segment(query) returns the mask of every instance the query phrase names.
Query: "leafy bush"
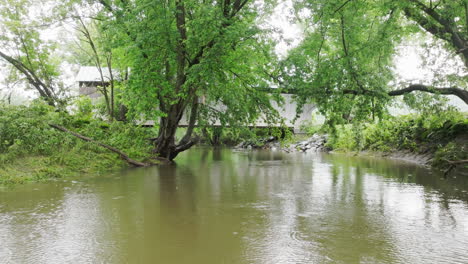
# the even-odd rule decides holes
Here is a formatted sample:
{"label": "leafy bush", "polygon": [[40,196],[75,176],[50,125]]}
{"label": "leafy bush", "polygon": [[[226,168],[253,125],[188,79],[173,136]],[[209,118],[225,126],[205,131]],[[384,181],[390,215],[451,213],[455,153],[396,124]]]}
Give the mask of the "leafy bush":
{"label": "leafy bush", "polygon": [[[79,109],[73,114],[58,112],[46,104],[40,101],[35,101],[29,106],[20,106],[0,105],[0,182],[5,181],[7,174],[21,174],[28,178],[37,180],[55,177],[65,173],[93,171],[105,171],[116,167],[121,167],[123,164],[117,155],[93,143],[86,142],[71,135],[57,130],[49,126],[50,123],[60,125],[78,133],[121,150],[134,159],[143,159],[149,156],[152,147],[148,139],[155,136],[154,129],[142,127],[133,124],[118,122],[107,123],[101,120],[92,117],[93,108],[84,100],[80,100],[77,105]],[[15,170],[12,166],[24,167],[19,160],[30,160],[32,167],[37,169],[33,172]]]}
{"label": "leafy bush", "polygon": [[375,123],[361,123],[336,126],[334,131],[331,135],[328,146],[336,150],[343,150],[347,151],[354,150],[358,151],[363,150],[388,151],[393,150],[407,150],[419,152],[430,150],[435,152],[440,146],[444,146],[458,136],[468,131],[468,120],[462,113],[452,110],[448,110],[436,113],[429,113],[417,114],[395,117],[390,117],[381,120]]}
{"label": "leafy bush", "polygon": [[48,126],[49,122],[61,123],[61,114],[53,111],[51,107],[39,101],[35,101],[29,107],[23,106],[4,106],[0,107],[0,153],[4,153],[9,152],[9,154],[17,156],[23,154],[38,154],[47,155],[52,154],[58,148],[71,144],[70,137],[58,137],[58,132]]}
{"label": "leafy bush", "polygon": [[321,118],[314,113],[311,114],[310,120],[303,122],[300,126],[300,130],[305,132],[307,135],[311,136],[318,133],[324,133],[325,131],[324,132],[325,127],[323,125],[323,117]]}

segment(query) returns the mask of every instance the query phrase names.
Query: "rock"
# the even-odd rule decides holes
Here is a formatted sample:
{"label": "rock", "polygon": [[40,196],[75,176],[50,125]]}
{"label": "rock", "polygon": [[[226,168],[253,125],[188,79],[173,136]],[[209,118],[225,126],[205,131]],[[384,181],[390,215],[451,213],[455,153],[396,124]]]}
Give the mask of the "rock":
{"label": "rock", "polygon": [[247,141],[239,143],[235,148],[242,148],[250,150],[255,149],[263,149],[280,150],[288,153],[293,152],[308,152],[312,151],[316,152],[321,151],[330,151],[325,145],[327,141],[328,137],[327,135],[319,135],[315,134],[306,140],[300,141],[292,144],[287,147],[282,147],[277,138],[272,136],[265,138],[261,139],[259,146],[254,142]]}

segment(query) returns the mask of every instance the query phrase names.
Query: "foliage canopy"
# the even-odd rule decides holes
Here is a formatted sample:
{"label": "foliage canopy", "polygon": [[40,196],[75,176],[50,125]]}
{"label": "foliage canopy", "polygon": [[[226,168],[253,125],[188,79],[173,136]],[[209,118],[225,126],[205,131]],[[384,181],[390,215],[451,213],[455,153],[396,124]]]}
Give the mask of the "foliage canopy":
{"label": "foliage canopy", "polygon": [[[361,120],[376,116],[381,116],[385,113],[391,97],[418,91],[440,94],[453,94],[468,103],[467,81],[468,45],[467,2],[463,0],[457,1],[429,1],[407,0],[391,1],[385,0],[369,1],[336,0],[298,1],[295,6],[299,18],[306,27],[306,35],[304,41],[290,53],[283,63],[283,77],[285,86],[295,89],[301,102],[311,100],[317,104],[321,112],[332,122],[338,122],[351,117]],[[392,69],[397,48],[405,37],[415,37],[417,32],[429,32],[436,39],[444,43],[444,47],[452,56],[461,58],[464,62],[459,66],[464,67],[464,76],[447,76],[437,83],[414,83],[404,86],[397,82],[397,77]]]}
{"label": "foliage canopy", "polygon": [[[332,125],[351,120],[368,120],[384,116],[392,97],[420,92],[456,95],[468,104],[467,78],[468,58],[468,3],[464,0],[305,0],[293,2],[297,17],[305,29],[305,37],[299,46],[290,51],[285,59],[279,60],[274,52],[275,42],[271,37],[271,32],[261,25],[273,12],[276,1],[233,0],[211,1],[189,0],[145,0],[135,1],[113,0],[70,0],[62,2],[54,0],[0,0],[1,14],[0,27],[5,32],[0,38],[0,57],[14,67],[13,75],[27,82],[52,106],[60,105],[60,88],[58,64],[53,54],[58,46],[41,38],[40,29],[58,21],[54,16],[64,20],[75,19],[89,46],[82,51],[92,53],[92,59],[81,57],[76,60],[85,63],[91,62],[98,67],[114,67],[129,78],[115,84],[119,94],[119,107],[124,105],[134,120],[153,120],[159,130],[153,140],[153,152],[162,158],[172,160],[181,152],[191,147],[197,140],[193,132],[195,126],[205,127],[218,122],[222,126],[229,124],[234,127],[248,125],[260,118],[275,123],[279,116],[272,106],[271,101],[280,101],[279,93],[267,93],[262,88],[276,86],[295,92],[300,106],[307,102],[313,102]],[[434,47],[443,48],[454,57],[460,58],[461,75],[446,75],[436,82],[400,84],[392,67],[398,47],[404,39],[414,37],[422,31],[435,38]],[[103,87],[107,111],[111,121],[114,115],[114,82],[112,80],[109,92]],[[177,143],[175,136],[178,126],[185,115],[188,126],[185,135]],[[42,16],[29,7],[41,5],[52,15]],[[75,10],[88,10],[90,14],[85,15]]]}

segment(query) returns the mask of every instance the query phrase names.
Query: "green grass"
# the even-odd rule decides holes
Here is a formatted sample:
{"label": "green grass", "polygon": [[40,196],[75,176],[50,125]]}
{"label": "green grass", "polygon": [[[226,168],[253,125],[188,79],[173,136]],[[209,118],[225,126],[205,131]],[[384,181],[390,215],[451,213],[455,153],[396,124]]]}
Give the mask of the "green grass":
{"label": "green grass", "polygon": [[[61,178],[74,177],[81,175],[98,175],[118,170],[128,166],[125,162],[121,161],[116,154],[112,153],[98,152],[86,151],[88,152],[68,151],[62,151],[50,156],[26,156],[18,157],[13,161],[0,166],[0,185],[20,184],[28,182],[48,181]],[[3,153],[0,158],[3,158]]]}

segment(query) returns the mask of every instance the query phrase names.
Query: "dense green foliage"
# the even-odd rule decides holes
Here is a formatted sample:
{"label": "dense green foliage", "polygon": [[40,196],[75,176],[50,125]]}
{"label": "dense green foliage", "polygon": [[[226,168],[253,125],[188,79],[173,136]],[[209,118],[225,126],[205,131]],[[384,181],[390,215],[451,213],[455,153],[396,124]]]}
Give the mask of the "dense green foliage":
{"label": "dense green foliage", "polygon": [[[123,98],[131,116],[138,119],[154,120],[159,126],[157,138],[154,143],[156,152],[163,158],[171,160],[180,152],[192,146],[195,142],[192,136],[194,125],[205,127],[219,121],[223,127],[228,124],[234,126],[246,125],[260,118],[273,121],[276,114],[270,103],[272,97],[256,88],[268,86],[271,79],[268,73],[274,71],[276,59],[272,49],[274,45],[268,37],[267,32],[257,25],[262,16],[268,15],[272,7],[272,1],[266,1],[261,5],[257,5],[253,1],[243,0],[216,2],[207,2],[191,0],[181,1],[119,1],[106,0],[99,1],[101,9],[97,14],[100,18],[99,30],[107,37],[107,46],[125,53],[119,60],[124,68],[132,68]],[[189,124],[186,135],[177,143],[175,138],[178,125],[184,113]]]}
{"label": "dense green foliage", "polygon": [[336,126],[329,139],[328,146],[335,150],[344,151],[378,151],[382,152],[399,151],[408,151],[418,153],[435,153],[434,165],[438,167],[446,167],[448,161],[463,160],[468,159],[468,136],[466,131],[468,131],[468,117],[456,111],[449,111],[451,110],[434,113],[426,113],[387,118],[375,123],[359,123]]}
{"label": "dense green foliage", "polygon": [[153,134],[150,128],[145,128],[120,122],[106,123],[101,120],[92,118],[87,100],[82,100],[79,109],[75,115],[71,115],[64,112],[57,112],[51,107],[39,101],[32,103],[30,107],[22,106],[0,106],[0,182],[21,182],[27,180],[36,180],[44,178],[61,177],[88,172],[94,173],[107,172],[127,165],[119,159],[118,155],[91,143],[83,141],[75,137],[52,128],[47,124],[52,123],[64,126],[71,130],[117,148],[125,152],[134,159],[144,159],[149,156],[150,148],[148,138]]}
{"label": "dense green foliage", "polygon": [[[413,92],[456,95],[468,104],[467,77],[468,55],[467,0],[374,0],[307,0],[294,2],[294,11],[305,32],[302,42],[281,60],[275,54],[274,32],[265,24],[278,2],[274,1],[233,0],[217,1],[181,0],[172,1],[70,0],[63,1],[49,0],[1,0],[0,28],[4,33],[0,38],[0,58],[12,68],[8,80],[12,82],[20,81],[35,89],[56,111],[37,103],[28,108],[3,107],[0,149],[4,163],[22,155],[36,155],[49,156],[87,144],[48,128],[47,122],[54,122],[123,150],[133,157],[142,158],[150,151],[162,159],[173,160],[181,152],[193,146],[201,134],[213,144],[228,138],[234,140],[256,135],[244,127],[260,119],[276,124],[281,117],[272,106],[272,102],[281,101],[278,92],[285,88],[295,93],[299,106],[309,102],[314,103],[336,135],[330,144],[339,149],[372,149],[383,150],[403,148],[418,151],[418,143],[452,137],[451,129],[459,130],[461,121],[453,115],[439,117],[438,121],[409,117],[398,120],[386,114],[394,96],[405,95],[405,101],[418,108],[432,102],[419,94],[416,100]],[[94,81],[103,96],[102,118],[107,120],[154,121],[156,129],[145,129],[117,122],[105,123],[92,118],[96,110],[87,100],[75,102],[79,112],[73,116],[65,114],[59,66],[62,62],[57,55],[61,52],[71,56],[77,64],[93,64],[99,71],[100,79]],[[436,78],[429,83],[400,83],[393,67],[395,56],[403,40],[425,35],[436,41],[428,45],[428,64],[438,66]],[[43,33],[64,20],[75,25],[78,46],[68,51],[59,51],[59,40],[46,41]],[[444,50],[455,62],[454,71],[434,60],[434,50]],[[280,87],[271,93],[264,91],[269,86]],[[183,119],[188,127],[182,131],[179,126]],[[104,77],[103,71],[107,66],[110,76]],[[314,127],[308,132],[315,133],[320,128]],[[112,69],[119,74],[115,80]],[[446,152],[453,153],[448,145]]]}
{"label": "dense green foliage", "polygon": [[59,77],[61,75],[59,67],[61,63],[57,56],[57,51],[58,43],[44,40],[39,29],[45,25],[53,25],[56,17],[40,15],[59,6],[61,2],[45,0],[2,0],[0,3],[0,33],[0,59],[8,63],[7,82],[7,86],[14,86],[20,83],[28,89],[32,89],[36,91],[42,99],[46,101],[51,105],[58,107],[62,105],[65,94],[63,82]]}
{"label": "dense green foliage", "polygon": [[[296,2],[298,17],[305,28],[306,36],[299,46],[292,50],[283,62],[282,77],[287,88],[295,90],[301,103],[309,101],[317,104],[319,110],[332,124],[343,123],[351,118],[367,121],[374,118],[384,116],[393,96],[404,95],[409,98],[411,92],[418,91],[446,94],[456,91],[464,101],[468,104],[467,79],[468,51],[467,2],[463,0],[443,1],[407,0],[390,1],[386,0],[367,1],[317,0]],[[421,83],[400,83],[397,74],[393,69],[394,59],[397,50],[403,39],[420,38],[425,31],[436,40],[429,45],[427,55],[432,61],[427,61],[428,65],[438,64],[434,80],[425,80]],[[438,62],[434,54],[444,49],[449,58],[457,62],[454,66],[445,68],[446,62]],[[437,87],[458,87],[458,89],[436,88]]]}
{"label": "dense green foliage", "polygon": [[233,128],[212,127],[208,128],[195,129],[197,134],[201,135],[201,141],[207,145],[218,146],[234,146],[243,142],[250,142],[258,146],[263,145],[268,138],[273,138],[282,142],[288,142],[293,140],[293,132],[288,127],[264,127],[250,128],[246,127],[242,128]]}

